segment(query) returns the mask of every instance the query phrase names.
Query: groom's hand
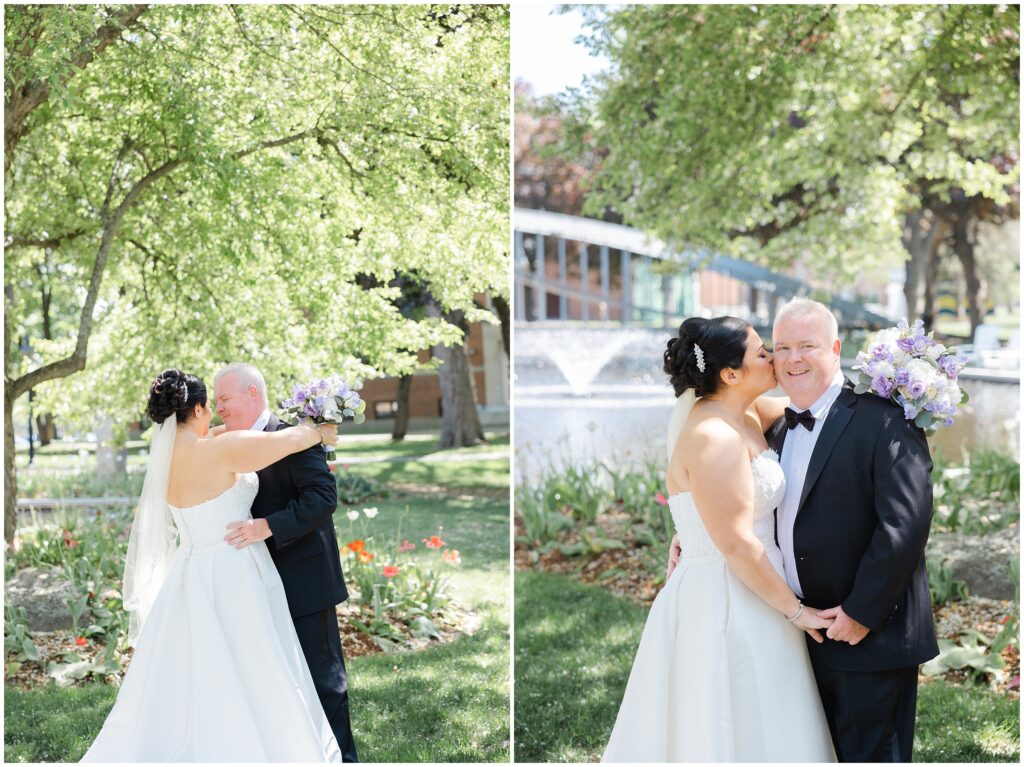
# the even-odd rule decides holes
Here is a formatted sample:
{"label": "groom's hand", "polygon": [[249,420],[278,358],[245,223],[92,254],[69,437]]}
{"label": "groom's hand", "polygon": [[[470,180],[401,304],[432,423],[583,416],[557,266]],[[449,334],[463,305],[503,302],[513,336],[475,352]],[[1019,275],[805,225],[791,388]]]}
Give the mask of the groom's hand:
{"label": "groom's hand", "polygon": [[666,575],[666,581],[668,580],[675,568],[681,555],[681,546],[677,535],[674,535],[670,545],[669,558]]}
{"label": "groom's hand", "polygon": [[836,607],[816,612],[820,618],[835,620],[826,632],[826,636],[835,641],[843,641],[855,646],[868,634],[869,629],[852,618],[844,612],[840,605]]}
{"label": "groom's hand", "polygon": [[252,519],[241,522],[228,523],[227,528],[229,532],[225,537],[226,541],[237,549],[241,549],[256,542],[265,540],[271,537],[272,533],[266,520],[262,519]]}

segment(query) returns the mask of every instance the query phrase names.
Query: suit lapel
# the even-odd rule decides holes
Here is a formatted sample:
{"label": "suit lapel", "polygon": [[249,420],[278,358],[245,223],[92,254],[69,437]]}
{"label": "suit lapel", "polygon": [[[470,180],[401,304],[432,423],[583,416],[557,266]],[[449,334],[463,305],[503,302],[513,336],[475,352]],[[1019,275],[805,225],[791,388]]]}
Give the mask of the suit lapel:
{"label": "suit lapel", "polygon": [[277,431],[280,422],[278,418],[275,414],[271,413],[269,417],[268,422],[263,431],[266,432],[272,432]]}
{"label": "suit lapel", "polygon": [[801,494],[798,511],[802,508],[810,492],[820,475],[828,458],[853,415],[853,406],[856,402],[856,396],[850,388],[844,387],[822,423],[821,430],[810,459]]}

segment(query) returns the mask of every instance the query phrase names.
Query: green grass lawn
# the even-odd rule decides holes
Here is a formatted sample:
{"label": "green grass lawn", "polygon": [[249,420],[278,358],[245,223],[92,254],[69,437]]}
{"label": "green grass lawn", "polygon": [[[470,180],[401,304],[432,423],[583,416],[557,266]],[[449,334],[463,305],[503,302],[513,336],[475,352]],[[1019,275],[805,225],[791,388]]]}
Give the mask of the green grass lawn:
{"label": "green grass lawn", "polygon": [[443,451],[437,449],[437,434],[409,434],[402,442],[391,442],[389,437],[378,435],[371,435],[346,438],[345,434],[341,435],[336,451],[338,461],[343,462],[347,456],[394,458],[429,455],[435,453],[449,453],[468,454],[496,452],[509,446],[509,433],[502,433],[489,432],[484,434],[489,444]]}
{"label": "green grass lawn", "polygon": [[[519,571],[515,578],[515,760],[526,762],[585,762],[599,759],[612,729],[648,610],[595,586],[582,584],[560,575]],[[991,694],[985,689],[935,681],[921,687],[915,741],[915,761],[970,762],[1019,762],[1019,702]]]}
{"label": "green grass lawn", "polygon": [[[492,490],[508,480],[508,460],[457,463],[460,471],[440,476],[446,480],[457,478],[457,491],[426,494],[395,493],[389,499],[372,499],[364,505],[376,505],[380,514],[366,526],[379,539],[390,539],[401,524],[401,535],[416,542],[442,528],[445,541],[460,552],[462,563],[451,578],[454,597],[481,615],[482,624],[475,634],[415,653],[366,656],[348,661],[353,728],[361,760],[383,762],[500,762],[509,760],[509,499],[488,491],[486,497],[472,494],[474,486]],[[52,685],[28,692],[5,688],[5,762],[77,761],[97,734],[117,691],[101,684],[63,690]],[[405,469],[395,477],[406,481],[404,474],[428,475],[438,464],[414,462],[384,465]],[[340,512],[334,517],[342,539],[349,533],[349,522]],[[380,464],[357,466],[360,471]]]}

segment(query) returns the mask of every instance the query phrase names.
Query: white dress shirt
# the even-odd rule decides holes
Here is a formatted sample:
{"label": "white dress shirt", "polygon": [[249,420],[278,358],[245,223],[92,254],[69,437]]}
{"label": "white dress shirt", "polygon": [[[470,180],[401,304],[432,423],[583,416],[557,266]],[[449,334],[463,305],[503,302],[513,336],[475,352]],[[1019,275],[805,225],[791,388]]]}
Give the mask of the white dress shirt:
{"label": "white dress shirt", "polygon": [[261,414],[249,429],[255,431],[263,431],[269,423],[271,413],[265,408]]}
{"label": "white dress shirt", "polygon": [[[811,406],[808,410],[815,419],[814,428],[809,431],[800,423],[786,435],[780,462],[786,479],[786,490],[782,503],[778,509],[777,524],[778,542],[783,555],[786,581],[799,598],[804,596],[798,577],[794,550],[793,531],[808,466],[825,418],[844,386],[844,375],[840,369],[836,374],[828,388]],[[790,405],[795,412],[803,412]]]}

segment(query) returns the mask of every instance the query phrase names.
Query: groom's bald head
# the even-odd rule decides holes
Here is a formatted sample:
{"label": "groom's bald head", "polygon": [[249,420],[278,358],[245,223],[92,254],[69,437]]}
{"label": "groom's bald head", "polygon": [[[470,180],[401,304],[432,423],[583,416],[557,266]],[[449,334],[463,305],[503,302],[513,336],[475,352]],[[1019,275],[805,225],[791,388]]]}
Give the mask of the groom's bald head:
{"label": "groom's bald head", "polygon": [[790,301],[779,310],[772,330],[774,363],[777,380],[797,408],[804,409],[810,407],[827,389],[840,368],[841,343],[838,337],[838,324],[834,315],[824,304],[806,298],[798,298]]}
{"label": "groom's bald head", "polygon": [[219,370],[214,379],[214,398],[216,402],[217,412],[229,430],[240,430],[249,429],[268,406],[268,402],[264,377],[255,366],[245,363],[232,363]]}

